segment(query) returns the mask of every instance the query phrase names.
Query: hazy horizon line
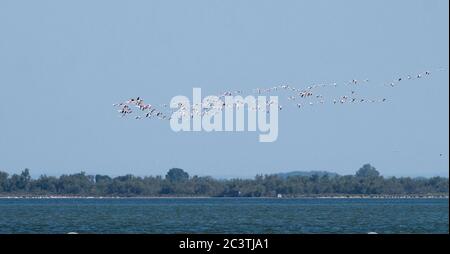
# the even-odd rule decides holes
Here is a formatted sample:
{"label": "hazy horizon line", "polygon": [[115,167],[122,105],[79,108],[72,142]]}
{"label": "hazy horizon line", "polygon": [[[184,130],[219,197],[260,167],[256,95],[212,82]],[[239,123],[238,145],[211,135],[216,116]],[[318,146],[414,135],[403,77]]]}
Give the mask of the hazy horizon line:
{"label": "hazy horizon line", "polygon": [[[57,177],[64,175],[69,175],[81,173],[83,172],[87,175],[106,175],[112,178],[122,176],[128,175],[132,175],[138,177],[156,177],[160,176],[164,178],[166,174],[171,168],[168,168],[164,173],[145,174],[141,173],[137,173],[125,172],[121,174],[110,174],[105,172],[101,172],[102,170],[96,173],[92,170],[81,170],[69,172],[61,173],[50,172],[48,173],[33,173],[33,169],[25,167],[24,169],[18,170],[7,171],[7,170],[0,169],[0,172],[5,172],[10,176],[16,174],[20,174],[23,170],[28,169],[30,174],[31,178],[36,179],[42,176]],[[322,173],[335,174],[339,176],[344,176],[355,175],[357,170],[352,173],[340,173],[336,171],[326,170],[287,170],[270,173],[260,173],[243,175],[225,174],[213,174],[215,175],[190,173],[188,169],[179,168],[188,173],[190,177],[196,176],[199,177],[211,177],[215,179],[221,180],[234,179],[253,179],[257,176],[260,175],[264,176],[269,175],[277,175],[293,173],[299,172],[302,173]],[[383,178],[389,178],[395,177],[399,178],[401,177],[418,178],[429,178],[438,177],[449,178],[449,174],[440,173],[430,174],[413,174],[409,175],[401,174],[383,174],[383,171],[377,170]],[[176,168],[178,167],[171,167]]]}

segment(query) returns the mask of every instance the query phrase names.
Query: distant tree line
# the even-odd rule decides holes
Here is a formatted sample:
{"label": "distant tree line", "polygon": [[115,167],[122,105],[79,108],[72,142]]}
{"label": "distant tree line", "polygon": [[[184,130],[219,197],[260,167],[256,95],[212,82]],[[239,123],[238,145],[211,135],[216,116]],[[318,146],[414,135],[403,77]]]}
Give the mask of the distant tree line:
{"label": "distant tree line", "polygon": [[139,177],[131,175],[118,176],[113,178],[106,175],[88,175],[83,172],[74,174],[57,177],[43,175],[36,179],[31,179],[29,169],[23,170],[21,174],[10,175],[5,172],[0,171],[0,196],[17,195],[60,195],[83,196],[121,196],[125,197],[140,196],[197,196],[220,197],[275,197],[281,195],[287,197],[321,195],[398,195],[443,194],[448,195],[449,189],[449,179],[441,177],[425,178],[396,177],[384,178],[371,164],[366,164],[353,175],[337,176],[322,175],[282,177],[278,175],[258,175],[253,179],[238,179],[220,180],[209,177],[190,176],[184,170],[177,168],[170,169],[164,178],[160,176]]}

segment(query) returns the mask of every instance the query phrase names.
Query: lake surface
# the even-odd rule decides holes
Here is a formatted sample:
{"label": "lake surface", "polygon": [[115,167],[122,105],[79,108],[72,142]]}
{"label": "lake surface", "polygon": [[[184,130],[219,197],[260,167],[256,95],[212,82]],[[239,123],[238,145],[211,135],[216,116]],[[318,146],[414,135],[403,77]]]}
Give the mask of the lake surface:
{"label": "lake surface", "polygon": [[0,233],[65,233],[73,231],[80,233],[364,233],[373,231],[381,233],[449,233],[449,199],[273,199],[229,198],[206,198],[196,199],[170,198],[158,199],[0,199]]}

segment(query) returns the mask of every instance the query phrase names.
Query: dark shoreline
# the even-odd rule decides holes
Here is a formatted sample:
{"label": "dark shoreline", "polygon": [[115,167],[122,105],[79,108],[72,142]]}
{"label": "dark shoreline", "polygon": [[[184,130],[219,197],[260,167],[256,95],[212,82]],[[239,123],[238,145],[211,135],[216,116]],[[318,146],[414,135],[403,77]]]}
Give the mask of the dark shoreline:
{"label": "dark shoreline", "polygon": [[19,198],[195,198],[218,197],[253,197],[276,198],[430,198],[448,198],[449,182],[448,178],[438,177],[426,178],[394,177],[384,178],[371,164],[365,164],[353,175],[342,175],[318,174],[306,175],[257,175],[252,179],[215,179],[211,177],[190,176],[187,172],[179,168],[171,168],[165,176],[135,176],[130,174],[113,177],[106,175],[89,175],[83,172],[55,177],[51,177],[43,175],[36,179],[31,178],[29,170],[25,169],[19,174],[10,175],[5,172],[0,171],[0,197]]}
{"label": "dark shoreline", "polygon": [[239,199],[449,199],[449,194],[423,195],[419,194],[417,195],[323,195],[311,196],[279,197],[221,197],[199,196],[128,196],[82,196],[60,195],[32,195],[28,196],[26,195],[22,195],[0,196],[0,199],[208,199],[212,198],[223,199],[228,199],[232,198]]}

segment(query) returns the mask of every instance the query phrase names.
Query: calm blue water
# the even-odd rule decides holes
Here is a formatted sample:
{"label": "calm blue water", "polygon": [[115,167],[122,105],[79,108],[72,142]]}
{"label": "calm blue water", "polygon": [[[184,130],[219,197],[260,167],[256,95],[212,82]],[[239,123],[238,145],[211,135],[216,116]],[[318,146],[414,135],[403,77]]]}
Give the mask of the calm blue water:
{"label": "calm blue water", "polygon": [[381,233],[449,233],[449,199],[394,199],[390,200],[380,199],[269,199],[225,198],[209,198],[207,199],[40,199],[0,199],[0,233],[66,233],[72,231],[83,233],[366,233],[370,231]]}

